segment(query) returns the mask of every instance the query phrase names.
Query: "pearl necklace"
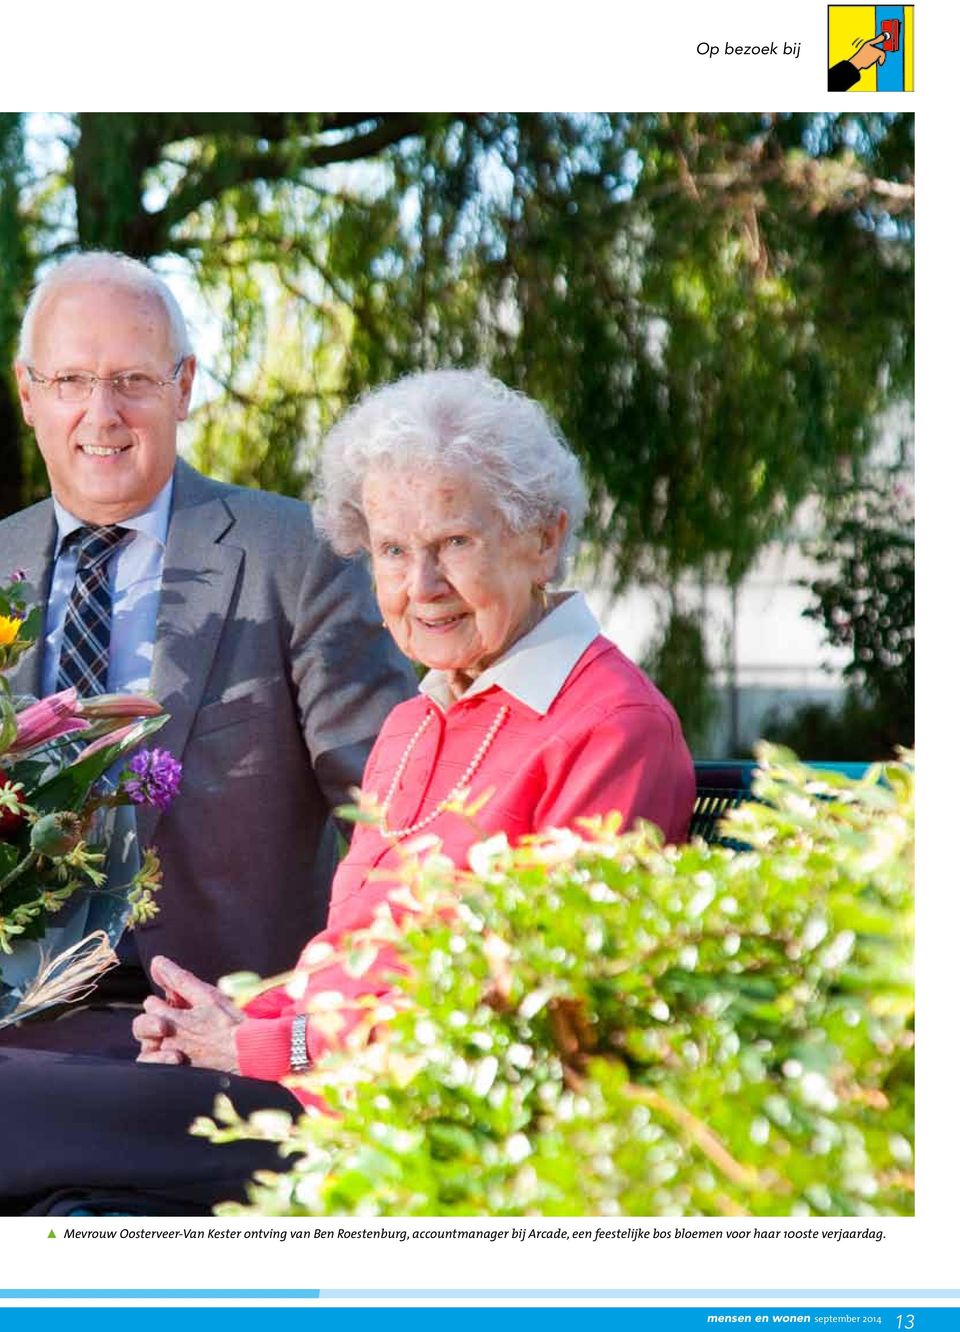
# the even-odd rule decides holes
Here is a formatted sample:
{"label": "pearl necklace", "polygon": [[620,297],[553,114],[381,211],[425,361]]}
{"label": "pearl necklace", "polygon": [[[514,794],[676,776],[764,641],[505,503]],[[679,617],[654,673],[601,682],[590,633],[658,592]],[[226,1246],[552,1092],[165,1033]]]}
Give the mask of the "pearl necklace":
{"label": "pearl necklace", "polygon": [[447,796],[436,805],[430,813],[409,826],[392,829],[387,826],[387,814],[413,750],[429,724],[433,715],[432,709],[427,713],[408,743],[401,757],[381,808],[378,826],[381,836],[389,839],[407,836],[420,831],[437,818],[447,804],[466,790],[509,713],[509,706],[502,705],[467,768],[454,784]]}

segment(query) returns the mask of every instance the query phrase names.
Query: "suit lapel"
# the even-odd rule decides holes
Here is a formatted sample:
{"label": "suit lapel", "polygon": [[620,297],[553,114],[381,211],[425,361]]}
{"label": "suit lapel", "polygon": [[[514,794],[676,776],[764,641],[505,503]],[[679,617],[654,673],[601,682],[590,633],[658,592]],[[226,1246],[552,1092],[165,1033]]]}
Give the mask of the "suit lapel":
{"label": "suit lapel", "polygon": [[[56,521],[52,500],[47,500],[17,515],[17,530],[15,537],[17,563],[26,571],[31,600],[46,608],[53,571]],[[8,677],[12,691],[16,694],[41,695],[43,649],[46,627],[44,614],[41,630],[36,645],[25,654]]]}
{"label": "suit lapel", "polygon": [[[151,691],[171,717],[157,738],[160,745],[179,759],[201,702],[228,611],[244,553],[239,547],[220,544],[235,521],[217,486],[180,461],[176,467],[172,508],[165,555],[151,677]],[[154,834],[159,811],[142,806],[137,813],[140,836],[146,843]]]}

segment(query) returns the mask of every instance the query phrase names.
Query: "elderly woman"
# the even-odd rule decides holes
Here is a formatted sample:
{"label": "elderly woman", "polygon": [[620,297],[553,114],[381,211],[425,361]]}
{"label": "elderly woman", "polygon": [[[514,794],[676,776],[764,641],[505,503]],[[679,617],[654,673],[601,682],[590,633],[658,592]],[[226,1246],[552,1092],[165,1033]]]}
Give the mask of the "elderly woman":
{"label": "elderly woman", "polygon": [[[307,1019],[313,991],[340,991],[348,1030],[353,998],[389,989],[389,969],[376,965],[358,980],[336,966],[310,968],[312,946],[370,922],[376,905],[386,897],[404,839],[428,830],[441,838],[445,852],[460,866],[477,835],[504,831],[510,839],[618,809],[628,825],[640,817],[656,823],[671,842],[684,839],[694,797],[693,767],[674,710],[646,677],[604,637],[580,593],[550,590],[560,579],[586,503],[578,463],[540,406],[480,372],[447,370],[413,376],[364,397],[329,435],[323,455],[323,522],[340,553],[367,551],[383,620],[405,655],[428,668],[417,698],[399,705],[388,718],[367,763],[363,790],[378,800],[379,822],[358,825],[335,879],[328,927],[306,948],[302,966],[312,974],[306,992],[296,1001],[280,986],[239,1010],[217,990],[165,958],[154,959],[153,978],[165,995],[150,998],[134,1024],[142,1063],[190,1065],[174,1073],[127,1065],[110,1065],[115,1097],[130,1125],[130,1096],[151,1104],[167,1093],[169,1128],[152,1128],[164,1155],[162,1196],[181,1198],[192,1207],[237,1192],[251,1160],[237,1154],[229,1188],[221,1149],[192,1140],[190,1161],[171,1164],[191,1116],[207,1112],[218,1081],[205,1069],[233,1075],[229,1091],[250,1106],[291,1102],[289,1092],[267,1086],[309,1066],[330,1040]],[[146,1194],[133,1169],[121,1164],[101,1200]],[[493,792],[470,823],[448,808],[452,796]],[[51,1097],[49,1057],[36,1056],[32,1076]],[[0,1194],[9,1169],[0,1143]]]}

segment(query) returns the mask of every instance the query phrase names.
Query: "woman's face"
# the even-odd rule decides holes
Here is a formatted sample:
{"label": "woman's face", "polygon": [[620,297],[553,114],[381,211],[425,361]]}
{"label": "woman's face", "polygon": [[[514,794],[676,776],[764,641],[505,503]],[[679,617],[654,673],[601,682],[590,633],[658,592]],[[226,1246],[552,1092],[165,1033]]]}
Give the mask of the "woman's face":
{"label": "woman's face", "polygon": [[475,676],[496,659],[537,620],[538,604],[534,589],[552,575],[566,526],[566,515],[547,527],[518,534],[509,531],[484,489],[471,475],[380,470],[367,475],[362,489],[362,505],[369,532],[373,574],[379,606],[391,634],[407,656],[430,667],[456,674]]}

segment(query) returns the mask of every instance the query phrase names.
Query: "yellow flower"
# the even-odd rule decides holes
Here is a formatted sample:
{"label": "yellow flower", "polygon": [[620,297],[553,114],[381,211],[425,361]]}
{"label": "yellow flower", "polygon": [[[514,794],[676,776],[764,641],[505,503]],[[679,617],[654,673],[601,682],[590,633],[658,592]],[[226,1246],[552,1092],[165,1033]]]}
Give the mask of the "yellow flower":
{"label": "yellow flower", "polygon": [[17,639],[22,623],[21,618],[0,615],[0,646],[6,646],[13,643]]}

